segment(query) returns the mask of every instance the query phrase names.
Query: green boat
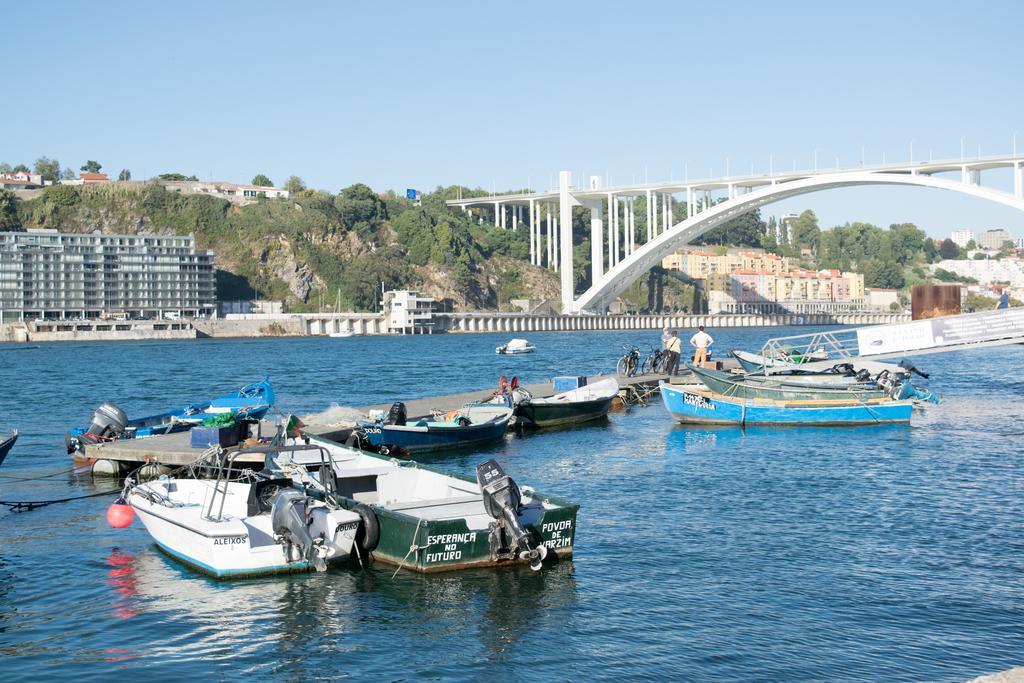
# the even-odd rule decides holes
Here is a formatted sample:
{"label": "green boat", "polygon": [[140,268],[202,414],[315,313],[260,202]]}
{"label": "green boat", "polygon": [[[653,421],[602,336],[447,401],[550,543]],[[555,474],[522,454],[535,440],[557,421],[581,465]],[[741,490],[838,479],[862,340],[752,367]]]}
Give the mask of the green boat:
{"label": "green boat", "polygon": [[857,401],[886,396],[888,391],[873,384],[867,385],[863,388],[844,387],[840,388],[815,388],[786,385],[776,380],[732,375],[733,374],[688,365],[693,373],[713,392],[727,397],[789,401],[849,400]]}
{"label": "green boat", "polygon": [[586,422],[604,418],[607,414],[612,402],[619,392],[619,383],[614,377],[603,380],[545,398],[515,397],[514,413],[519,426],[534,428],[561,426]]}
{"label": "green boat", "polygon": [[341,506],[359,513],[364,521],[357,537],[359,548],[375,560],[424,573],[518,563],[527,564],[537,571],[545,564],[572,556],[578,504],[519,488],[492,459],[477,468],[477,479],[448,474],[407,460],[400,461],[349,447],[308,434],[309,446],[292,451],[285,444],[280,455],[267,459],[267,467],[279,475],[291,478],[296,485],[320,490],[322,495],[334,497]]}

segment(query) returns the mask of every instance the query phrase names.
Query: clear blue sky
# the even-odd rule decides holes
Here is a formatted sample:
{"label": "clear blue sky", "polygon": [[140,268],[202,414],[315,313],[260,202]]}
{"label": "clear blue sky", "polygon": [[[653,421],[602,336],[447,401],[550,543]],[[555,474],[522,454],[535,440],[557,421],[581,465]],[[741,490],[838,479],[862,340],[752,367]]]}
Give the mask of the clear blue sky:
{"label": "clear blue sky", "polygon": [[[0,133],[0,161],[29,163],[45,154],[75,168],[94,158],[113,174],[126,167],[138,178],[173,171],[244,182],[260,171],[279,183],[291,173],[331,192],[360,180],[379,190],[458,183],[489,188],[547,187],[560,169],[609,177],[615,182],[683,176],[685,163],[692,177],[723,173],[728,157],[731,173],[766,172],[770,154],[777,168],[811,167],[815,148],[821,166],[859,163],[862,144],[868,163],[906,159],[913,140],[915,158],[959,158],[962,135],[969,154],[1009,152],[1014,131],[1024,151],[1024,126],[1020,42],[1024,2],[887,2],[573,3],[535,2],[481,3],[86,2],[4,3],[0,8],[0,40],[4,54],[6,117]],[[968,198],[925,189],[884,188],[831,191],[768,207],[766,215],[813,208],[826,226],[857,219],[878,224],[913,221],[936,237],[960,227],[1005,227],[1024,237],[1024,214]]]}

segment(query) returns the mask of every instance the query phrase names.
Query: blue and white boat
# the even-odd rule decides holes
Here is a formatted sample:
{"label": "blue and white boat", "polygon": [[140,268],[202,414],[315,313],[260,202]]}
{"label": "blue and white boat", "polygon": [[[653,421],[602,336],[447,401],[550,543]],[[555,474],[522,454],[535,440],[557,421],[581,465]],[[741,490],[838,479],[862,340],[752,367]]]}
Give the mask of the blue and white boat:
{"label": "blue and white boat", "polygon": [[83,450],[85,445],[119,440],[143,438],[189,430],[209,418],[219,414],[230,413],[241,419],[259,420],[274,404],[277,398],[268,378],[241,388],[204,403],[188,405],[180,409],[137,419],[129,419],[124,410],[114,403],[109,401],[101,405],[93,414],[91,426],[84,428],[72,428],[67,435],[67,445],[69,455]]}
{"label": "blue and white boat", "polygon": [[677,387],[662,383],[660,392],[666,408],[677,421],[686,424],[823,426],[834,425],[855,425],[893,423],[910,423],[914,400],[897,400],[887,397],[866,398],[862,400],[850,400],[846,399],[790,401],[728,397],[704,389]]}
{"label": "blue and white boat", "polygon": [[499,440],[504,436],[514,410],[506,405],[470,404],[457,411],[406,421],[403,406],[400,412],[393,408],[387,420],[360,423],[359,427],[365,438],[372,446],[390,451],[397,449],[411,453],[469,446]]}

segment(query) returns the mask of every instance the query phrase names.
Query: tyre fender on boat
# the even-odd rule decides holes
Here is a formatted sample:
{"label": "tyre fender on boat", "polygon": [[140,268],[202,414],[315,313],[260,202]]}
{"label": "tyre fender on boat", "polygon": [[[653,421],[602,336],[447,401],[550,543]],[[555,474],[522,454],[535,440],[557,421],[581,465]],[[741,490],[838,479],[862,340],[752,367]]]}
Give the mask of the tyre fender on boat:
{"label": "tyre fender on boat", "polygon": [[380,539],[380,529],[379,522],[376,515],[370,506],[363,504],[358,504],[351,510],[361,517],[361,523],[356,533],[356,541],[363,552],[367,553],[371,552],[378,546]]}

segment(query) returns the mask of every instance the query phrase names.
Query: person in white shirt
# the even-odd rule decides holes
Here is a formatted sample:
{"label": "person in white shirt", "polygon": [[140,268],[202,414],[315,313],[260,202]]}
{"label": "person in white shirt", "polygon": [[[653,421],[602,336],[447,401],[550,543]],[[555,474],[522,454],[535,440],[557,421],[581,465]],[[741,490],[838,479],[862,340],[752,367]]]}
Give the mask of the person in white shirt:
{"label": "person in white shirt", "polygon": [[705,332],[704,326],[699,326],[698,332],[691,337],[690,342],[695,349],[693,365],[701,368],[707,359],[707,351],[714,342],[713,338]]}

